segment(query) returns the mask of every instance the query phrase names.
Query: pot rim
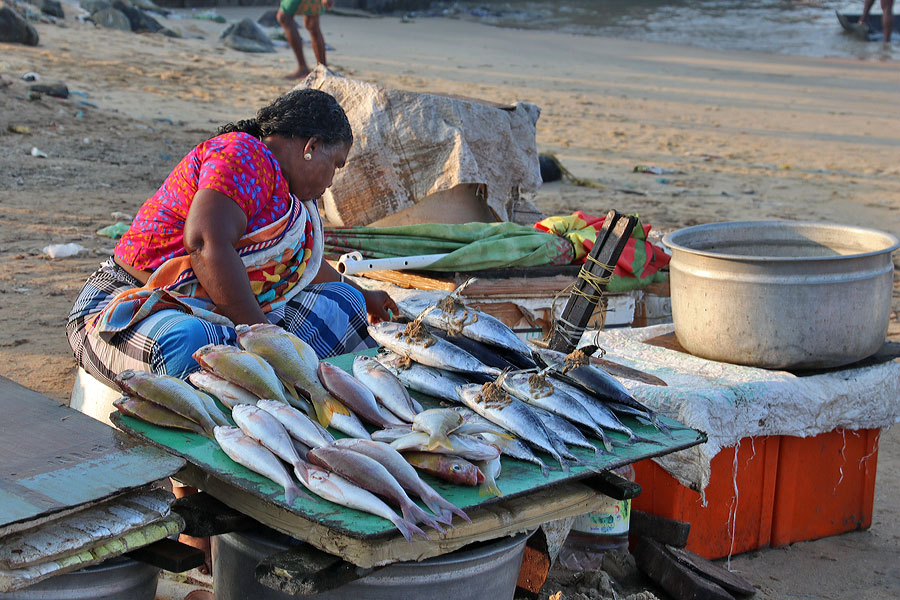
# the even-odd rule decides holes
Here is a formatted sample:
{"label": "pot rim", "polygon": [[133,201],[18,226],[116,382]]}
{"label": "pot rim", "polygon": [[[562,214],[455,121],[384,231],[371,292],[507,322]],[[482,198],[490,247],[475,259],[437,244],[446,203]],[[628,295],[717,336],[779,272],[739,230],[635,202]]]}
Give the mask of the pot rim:
{"label": "pot rim", "polygon": [[[689,254],[724,260],[747,261],[775,263],[792,262],[815,262],[856,259],[889,254],[900,248],[900,239],[892,234],[868,227],[809,221],[785,220],[758,220],[717,222],[692,226],[676,230],[665,235],[662,241],[669,249]],[[887,245],[884,249],[860,253],[833,256],[789,257],[756,256],[739,254],[730,254],[692,248],[683,245],[678,242],[679,237],[699,231],[707,230],[763,227],[772,225],[789,225],[796,229],[812,227],[819,228],[835,229],[862,234],[876,235],[884,238]]]}

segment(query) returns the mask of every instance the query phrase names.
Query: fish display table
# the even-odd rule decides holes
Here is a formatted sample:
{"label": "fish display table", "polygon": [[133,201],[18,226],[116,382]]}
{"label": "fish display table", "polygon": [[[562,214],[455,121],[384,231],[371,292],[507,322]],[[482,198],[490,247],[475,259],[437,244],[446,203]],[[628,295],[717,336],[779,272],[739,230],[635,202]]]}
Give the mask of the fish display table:
{"label": "fish display table", "polygon": [[[502,458],[502,473],[496,481],[503,497],[480,496],[477,488],[457,485],[423,475],[424,479],[442,496],[467,512],[472,521],[467,523],[457,518],[444,534],[428,529],[429,539],[415,537],[408,543],[390,522],[374,515],[343,507],[317,497],[296,499],[290,506],[285,503],[283,489],[280,485],[237,464],[227,457],[215,441],[193,433],[160,427],[119,414],[113,414],[113,421],[121,429],[185,459],[188,464],[176,477],[184,483],[198,487],[227,505],[271,528],[303,541],[360,567],[372,567],[403,561],[418,560],[451,552],[474,542],[490,540],[534,528],[549,521],[592,511],[599,507],[599,496],[591,486],[591,478],[597,471],[610,469],[647,458],[663,455],[703,443],[706,435],[666,419],[665,423],[675,426],[670,437],[649,426],[630,419],[623,421],[639,435],[651,441],[616,448],[614,454],[594,454],[589,449],[575,448],[572,452],[591,466],[574,465],[567,474],[557,466],[546,478],[535,465],[506,457]],[[350,372],[354,355],[346,355],[327,360]],[[434,398],[414,394],[426,408],[439,406]],[[625,436],[612,432],[610,438],[622,440]]]}

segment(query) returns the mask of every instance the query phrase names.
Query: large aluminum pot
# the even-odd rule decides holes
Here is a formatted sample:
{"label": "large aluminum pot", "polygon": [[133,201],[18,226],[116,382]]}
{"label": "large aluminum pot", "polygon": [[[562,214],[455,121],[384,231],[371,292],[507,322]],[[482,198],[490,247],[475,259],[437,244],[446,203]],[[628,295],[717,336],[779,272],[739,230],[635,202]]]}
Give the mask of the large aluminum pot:
{"label": "large aluminum pot", "polygon": [[807,222],[779,221],[746,221],[709,224],[685,228],[666,235],[663,241],[673,251],[670,267],[672,312],[677,340],[689,353],[713,360],[759,367],[805,369],[835,367],[855,362],[876,352],[885,341],[891,308],[893,269],[891,254],[900,244],[895,236],[872,229]]}
{"label": "large aluminum pot", "polygon": [[[325,593],[305,597],[320,600],[427,600],[439,599],[492,600],[509,600],[513,598],[527,538],[531,534],[520,534],[515,536],[470,545],[450,553],[416,562],[396,563],[380,569],[365,577]],[[256,565],[268,556],[303,543],[265,528],[259,532],[228,533],[213,538],[213,573],[217,600],[289,600],[296,597],[266,587],[257,582],[254,574]]]}
{"label": "large aluminum pot", "polygon": [[19,591],[0,593],[0,599],[5,600],[155,600],[159,569],[147,564],[122,556],[118,556],[96,565],[72,572],[52,577]]}

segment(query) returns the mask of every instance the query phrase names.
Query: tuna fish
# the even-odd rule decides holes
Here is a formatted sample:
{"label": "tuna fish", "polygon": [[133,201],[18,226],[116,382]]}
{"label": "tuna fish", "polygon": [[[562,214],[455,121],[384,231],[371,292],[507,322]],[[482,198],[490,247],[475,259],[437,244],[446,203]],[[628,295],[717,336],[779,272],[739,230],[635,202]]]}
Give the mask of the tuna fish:
{"label": "tuna fish", "polygon": [[406,422],[412,422],[417,412],[406,388],[400,380],[389,370],[373,358],[365,355],[359,355],[354,358],[352,370],[355,377],[373,393],[380,403],[394,415]]}
{"label": "tuna fish", "polygon": [[433,367],[429,367],[410,360],[392,352],[379,355],[376,359],[401,381],[408,389],[442,399],[457,402],[456,387],[470,383],[458,374]]}
{"label": "tuna fish", "polygon": [[[532,409],[542,421],[546,427],[552,431],[566,444],[580,447],[592,450],[595,454],[599,453],[599,449],[573,424],[564,418],[558,415],[532,405]],[[612,452],[612,447],[606,435],[601,430],[603,444],[605,449]]]}
{"label": "tuna fish", "polygon": [[302,493],[282,464],[278,457],[255,440],[245,434],[237,427],[220,427],[215,428],[214,432],[215,438],[223,450],[231,459],[247,468],[272,480],[284,487],[285,501],[288,505],[293,505],[295,499]]}
{"label": "tuna fish", "polygon": [[[319,447],[327,445],[333,441],[334,437],[324,428],[315,421],[310,419],[300,411],[286,404],[272,400],[262,399],[257,402],[256,406],[274,416],[284,427],[292,437],[310,447]],[[300,457],[306,456],[304,451]]]}
{"label": "tuna fish", "polygon": [[500,370],[483,364],[470,354],[448,342],[425,332],[420,335],[410,334],[405,325],[392,322],[381,322],[368,327],[369,334],[380,344],[402,356],[407,356],[421,364],[456,372],[482,374],[494,377],[500,374]]}
{"label": "tuna fish", "polygon": [[434,514],[444,516],[440,521],[449,524],[453,513],[470,522],[467,515],[460,509],[445,499],[419,477],[415,470],[400,453],[387,444],[373,441],[344,438],[334,442],[335,446],[342,447],[363,454],[377,461],[391,473],[404,489],[417,495]]}
{"label": "tuna fish", "polygon": [[391,500],[399,506],[406,522],[423,523],[443,533],[443,529],[436,519],[413,503],[401,486],[390,472],[377,461],[365,455],[337,446],[329,446],[310,450],[308,457],[309,461],[334,472],[377,495]]}
{"label": "tuna fish", "polygon": [[221,419],[214,420],[208,412],[206,400],[201,393],[182,380],[167,375],[157,375],[144,371],[125,370],[116,377],[116,381],[120,388],[127,394],[139,397],[164,407],[201,425],[204,430],[211,435]]}
{"label": "tuna fish", "polygon": [[435,477],[460,485],[475,486],[483,482],[485,478],[483,473],[472,463],[458,456],[445,455],[416,451],[405,451],[401,454],[409,464]]}
{"label": "tuna fish", "polygon": [[309,464],[303,464],[294,471],[302,484],[313,493],[336,504],[376,515],[386,519],[393,523],[407,540],[411,542],[413,534],[419,534],[427,539],[427,535],[412,522],[408,522],[397,514],[386,504],[375,495],[338,475],[325,469]]}

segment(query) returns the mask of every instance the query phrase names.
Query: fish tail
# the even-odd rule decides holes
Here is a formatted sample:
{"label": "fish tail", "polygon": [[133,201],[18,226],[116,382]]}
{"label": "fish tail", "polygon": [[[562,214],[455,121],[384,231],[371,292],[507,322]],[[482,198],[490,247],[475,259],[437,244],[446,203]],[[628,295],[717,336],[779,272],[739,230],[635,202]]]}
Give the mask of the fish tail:
{"label": "fish tail", "polygon": [[439,434],[431,436],[426,451],[433,452],[441,448],[445,449],[452,453],[454,449],[450,440],[445,434]]}
{"label": "fish tail", "polygon": [[542,474],[545,478],[549,476],[549,467],[541,461],[538,458],[538,464],[541,470]]}
{"label": "fish tail", "polygon": [[410,501],[407,507],[401,507],[405,518],[409,521],[420,523],[433,528],[440,533],[444,533],[444,529],[435,517],[436,516],[431,515]]}
{"label": "fish tail", "polygon": [[436,516],[437,521],[446,525],[450,525],[452,520],[452,512],[446,507],[436,498],[430,498],[428,499],[422,498],[426,505]]}
{"label": "fish tail", "polygon": [[311,394],[310,398],[317,420],[323,427],[327,427],[331,423],[334,413],[339,411],[335,411],[333,406],[330,401],[334,399],[326,397],[324,398],[315,394]]}
{"label": "fish tail", "polygon": [[300,490],[300,489],[295,483],[291,483],[284,488],[285,500],[288,505],[293,505],[295,499],[299,496],[305,496],[309,499],[309,496]]}
{"label": "fish tail", "polygon": [[613,451],[613,445],[609,437],[606,433],[599,429],[598,428],[598,432],[601,438],[602,443],[606,451],[612,453]]}
{"label": "fish tail", "polygon": [[487,478],[483,483],[479,485],[478,491],[480,496],[495,496],[500,497],[504,495],[497,485],[493,478]]}
{"label": "fish tail", "polygon": [[632,435],[629,439],[630,442],[635,443],[639,442],[642,443],[647,443],[659,445],[666,445],[665,442],[659,441],[632,434]]}
{"label": "fish tail", "polygon": [[412,537],[414,534],[418,534],[426,539],[430,539],[427,534],[414,523],[406,520],[397,516],[391,520],[407,541],[412,543]]}

